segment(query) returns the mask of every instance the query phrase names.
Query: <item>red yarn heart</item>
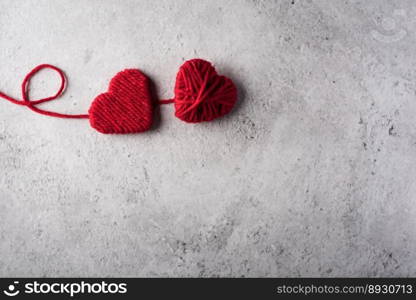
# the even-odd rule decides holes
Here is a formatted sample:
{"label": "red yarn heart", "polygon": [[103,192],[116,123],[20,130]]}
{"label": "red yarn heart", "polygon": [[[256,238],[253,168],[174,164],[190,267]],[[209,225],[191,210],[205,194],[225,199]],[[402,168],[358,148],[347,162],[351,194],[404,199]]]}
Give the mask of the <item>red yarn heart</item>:
{"label": "red yarn heart", "polygon": [[175,115],[180,119],[187,122],[194,123],[213,120],[230,112],[235,104],[237,99],[237,90],[232,80],[224,76],[218,75],[215,69],[210,62],[200,59],[193,59],[184,63],[181,67],[177,75],[175,87]]}
{"label": "red yarn heart", "polygon": [[108,92],[101,94],[95,98],[89,110],[90,125],[101,133],[113,134],[136,133],[146,131],[151,127],[153,119],[153,107],[149,85],[149,79],[137,69],[127,69],[118,73],[110,82]]}

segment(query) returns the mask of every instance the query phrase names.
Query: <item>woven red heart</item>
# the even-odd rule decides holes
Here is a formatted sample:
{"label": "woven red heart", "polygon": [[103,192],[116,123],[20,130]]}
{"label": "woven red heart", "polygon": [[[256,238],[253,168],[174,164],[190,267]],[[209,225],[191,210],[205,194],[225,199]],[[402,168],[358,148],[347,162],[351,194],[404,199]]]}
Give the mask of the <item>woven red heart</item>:
{"label": "woven red heart", "polygon": [[210,121],[229,113],[235,105],[237,98],[237,90],[235,85],[232,80],[224,76],[218,75],[215,69],[210,62],[200,59],[192,59],[184,63],[177,74],[175,88],[175,115],[180,119],[187,122],[194,123],[206,121]]}
{"label": "woven red heart", "polygon": [[153,105],[149,85],[149,79],[137,69],[127,69],[118,73],[110,82],[108,92],[101,94],[95,98],[89,110],[90,125],[101,133],[112,134],[136,133],[146,131],[151,127],[153,118]]}

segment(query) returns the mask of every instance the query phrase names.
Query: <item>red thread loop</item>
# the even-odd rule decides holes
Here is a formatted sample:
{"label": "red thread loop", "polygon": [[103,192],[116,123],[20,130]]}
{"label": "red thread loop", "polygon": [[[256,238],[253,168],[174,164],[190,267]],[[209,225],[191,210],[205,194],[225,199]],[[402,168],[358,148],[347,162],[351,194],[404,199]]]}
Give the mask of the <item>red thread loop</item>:
{"label": "red thread loop", "polygon": [[[62,118],[73,118],[77,119],[84,118],[89,118],[89,114],[76,114],[72,115],[68,114],[63,114],[51,111],[44,110],[36,107],[36,105],[49,101],[56,99],[62,95],[64,91],[66,84],[66,78],[62,70],[52,65],[46,64],[41,64],[35,68],[25,76],[21,86],[22,100],[16,99],[9,96],[1,92],[0,93],[0,97],[1,97],[15,104],[25,106],[37,113],[53,117]],[[61,79],[61,84],[59,89],[55,95],[35,100],[30,100],[29,95],[29,87],[31,78],[37,73],[43,69],[47,69],[45,68],[51,69],[57,72]]]}

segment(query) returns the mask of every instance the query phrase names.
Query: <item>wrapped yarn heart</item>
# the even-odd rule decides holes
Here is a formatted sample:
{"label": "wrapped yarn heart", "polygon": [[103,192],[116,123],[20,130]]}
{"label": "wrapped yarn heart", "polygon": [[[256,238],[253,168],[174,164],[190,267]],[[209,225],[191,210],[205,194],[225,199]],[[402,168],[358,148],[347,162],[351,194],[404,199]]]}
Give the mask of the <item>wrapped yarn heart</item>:
{"label": "wrapped yarn heart", "polygon": [[186,62],[181,66],[176,79],[174,104],[175,102],[175,116],[186,122],[195,123],[206,121],[210,121],[229,113],[235,104],[237,99],[237,90],[235,85],[232,80],[224,76],[218,75],[215,69],[210,62],[200,59],[193,59]]}

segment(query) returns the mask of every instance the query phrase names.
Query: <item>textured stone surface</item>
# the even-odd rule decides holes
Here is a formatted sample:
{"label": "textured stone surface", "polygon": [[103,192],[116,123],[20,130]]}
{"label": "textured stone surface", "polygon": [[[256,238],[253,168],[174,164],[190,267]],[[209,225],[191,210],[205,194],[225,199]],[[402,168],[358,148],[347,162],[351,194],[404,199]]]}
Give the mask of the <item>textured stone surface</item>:
{"label": "textured stone surface", "polygon": [[[55,64],[67,72],[69,85],[64,97],[43,107],[67,113],[85,113],[94,97],[106,89],[109,79],[118,71],[127,67],[139,67],[153,79],[162,98],[172,97],[176,71],[184,60],[199,57],[213,61],[220,72],[234,79],[238,83],[240,103],[231,115],[209,124],[188,125],[173,117],[173,106],[161,107],[161,120],[157,128],[145,134],[125,136],[104,136],[91,129],[86,120],[60,120],[37,115],[24,108],[0,100],[0,276],[403,276],[416,276],[416,64],[415,47],[416,5],[414,1],[301,1],[297,0],[277,1],[80,1],[0,0],[0,90],[18,96],[20,81],[31,68],[40,63]],[[59,84],[54,73],[45,71],[32,81],[33,97],[52,94]]]}

